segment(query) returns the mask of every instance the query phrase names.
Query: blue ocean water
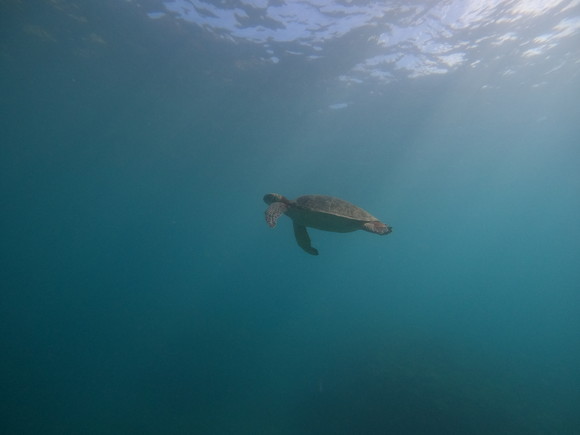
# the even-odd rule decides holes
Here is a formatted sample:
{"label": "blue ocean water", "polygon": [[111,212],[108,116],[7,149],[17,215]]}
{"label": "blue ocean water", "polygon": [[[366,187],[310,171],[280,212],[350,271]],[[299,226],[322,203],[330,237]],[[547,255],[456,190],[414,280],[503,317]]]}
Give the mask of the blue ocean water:
{"label": "blue ocean water", "polygon": [[[304,2],[98,1],[0,1],[1,118],[0,175],[2,245],[0,252],[1,433],[19,434],[580,434],[580,134],[578,100],[580,93],[580,11],[573,1],[423,2]],[[313,192],[340,197],[359,205],[393,227],[393,234],[309,232],[319,257],[307,255],[295,243],[290,219],[282,216],[275,230],[265,225],[263,196],[271,191],[293,198]]]}

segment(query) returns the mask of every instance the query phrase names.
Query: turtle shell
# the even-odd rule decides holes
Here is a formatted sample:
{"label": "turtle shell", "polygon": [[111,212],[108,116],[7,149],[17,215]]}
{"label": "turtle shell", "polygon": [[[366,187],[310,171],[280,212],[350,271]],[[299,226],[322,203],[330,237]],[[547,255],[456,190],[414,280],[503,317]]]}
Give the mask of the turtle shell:
{"label": "turtle shell", "polygon": [[378,219],[363,209],[341,199],[324,195],[306,195],[299,197],[294,201],[294,205],[303,210],[308,211],[327,214],[352,220],[364,222],[378,221]]}

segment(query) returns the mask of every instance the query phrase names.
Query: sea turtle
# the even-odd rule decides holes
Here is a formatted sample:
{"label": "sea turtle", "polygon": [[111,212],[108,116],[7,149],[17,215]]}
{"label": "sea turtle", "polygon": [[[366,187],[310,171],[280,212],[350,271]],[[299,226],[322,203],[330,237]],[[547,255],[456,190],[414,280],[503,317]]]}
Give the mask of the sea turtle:
{"label": "sea turtle", "polygon": [[391,226],[386,225],[364,210],[348,202],[338,198],[322,195],[307,195],[301,196],[294,200],[289,200],[285,197],[276,193],[271,193],[264,196],[264,202],[269,205],[265,213],[266,222],[271,228],[275,227],[277,220],[284,213],[293,220],[294,234],[298,245],[309,254],[318,255],[317,249],[313,248],[306,227],[322,230],[342,233],[351,232],[359,229],[381,235],[389,234],[392,230]]}

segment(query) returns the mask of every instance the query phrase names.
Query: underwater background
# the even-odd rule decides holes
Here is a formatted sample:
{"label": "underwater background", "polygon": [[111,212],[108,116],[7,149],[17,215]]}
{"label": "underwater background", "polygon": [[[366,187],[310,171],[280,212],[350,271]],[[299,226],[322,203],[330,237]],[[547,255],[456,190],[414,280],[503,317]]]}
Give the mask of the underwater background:
{"label": "underwater background", "polygon": [[[267,2],[1,0],[0,5],[0,321],[1,433],[15,434],[580,434],[580,11],[577,2],[494,1],[461,3],[453,2]],[[309,192],[337,196],[364,208],[394,229],[386,238],[360,231],[346,234],[309,231],[319,257],[308,256],[295,243],[290,219],[282,216],[275,230],[265,225],[263,196],[271,191],[294,198]],[[419,37],[439,27],[444,30],[435,49],[436,36]],[[330,21],[309,21],[315,10]],[[441,22],[450,16],[463,26]],[[311,15],[297,9],[310,3]],[[353,26],[337,30],[334,22]]]}

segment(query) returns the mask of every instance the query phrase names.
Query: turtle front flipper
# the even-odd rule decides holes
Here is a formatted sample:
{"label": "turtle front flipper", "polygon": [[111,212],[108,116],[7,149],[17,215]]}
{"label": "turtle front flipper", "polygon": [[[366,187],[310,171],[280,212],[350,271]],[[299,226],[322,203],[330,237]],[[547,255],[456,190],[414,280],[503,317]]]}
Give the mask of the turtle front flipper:
{"label": "turtle front flipper", "polygon": [[318,255],[318,250],[312,247],[310,238],[307,232],[306,227],[295,223],[293,225],[295,238],[298,244],[303,250],[312,255]]}
{"label": "turtle front flipper", "polygon": [[268,225],[273,229],[276,225],[278,218],[288,210],[288,205],[281,202],[274,202],[266,209],[265,214],[265,218]]}

